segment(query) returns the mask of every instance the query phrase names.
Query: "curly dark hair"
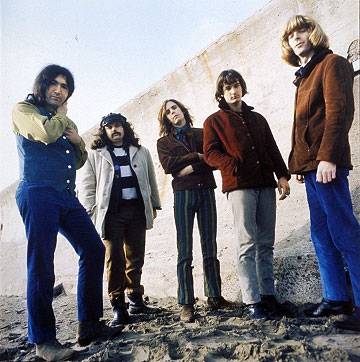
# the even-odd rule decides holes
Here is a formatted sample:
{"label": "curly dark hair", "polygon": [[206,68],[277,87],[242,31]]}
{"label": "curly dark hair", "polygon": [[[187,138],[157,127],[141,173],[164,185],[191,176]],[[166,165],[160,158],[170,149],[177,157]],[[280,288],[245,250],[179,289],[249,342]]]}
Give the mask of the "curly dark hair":
{"label": "curly dark hair", "polygon": [[26,101],[27,101],[33,104],[41,106],[45,105],[46,99],[46,92],[51,83],[57,76],[61,75],[65,77],[67,82],[68,90],[68,100],[74,92],[75,87],[74,82],[74,78],[71,72],[66,68],[55,64],[51,64],[43,68],[37,76],[34,82],[33,89],[33,93],[27,95]]}
{"label": "curly dark hair", "polygon": [[[114,122],[117,116],[124,130],[124,134],[123,145],[124,147],[128,147],[131,145],[140,148],[140,140],[134,132],[132,124],[126,120],[126,118],[120,114],[110,113],[109,115],[103,118],[111,117]],[[94,139],[90,146],[93,150],[107,146],[112,144],[107,135],[105,130],[105,126],[101,126],[103,127],[99,127],[97,133],[94,134]]]}
{"label": "curly dark hair", "polygon": [[159,123],[160,127],[159,135],[161,136],[165,136],[171,133],[173,126],[169,120],[168,119],[166,113],[166,105],[168,102],[172,102],[176,104],[181,110],[184,114],[185,122],[191,126],[193,125],[193,120],[191,115],[190,114],[188,109],[180,102],[174,99],[168,99],[163,102],[163,103],[159,111],[158,118]]}

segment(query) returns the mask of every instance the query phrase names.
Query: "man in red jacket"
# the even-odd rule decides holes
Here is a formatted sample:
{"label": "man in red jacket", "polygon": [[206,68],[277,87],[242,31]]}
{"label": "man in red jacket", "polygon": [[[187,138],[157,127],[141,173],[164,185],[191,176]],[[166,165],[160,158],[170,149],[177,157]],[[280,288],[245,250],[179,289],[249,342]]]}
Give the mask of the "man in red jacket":
{"label": "man in red jacket", "polygon": [[[358,221],[354,216],[348,182],[348,173],[352,168],[350,147],[348,135],[353,120],[354,110],[353,87],[353,69],[346,59],[333,53],[329,48],[328,38],[317,22],[307,16],[297,15],[289,20],[282,35],[282,47],[283,59],[292,66],[301,66],[295,74],[296,78],[294,82],[296,87],[295,112],[292,139],[292,147],[289,159],[290,172],[297,175],[297,180],[305,183],[311,222],[311,236],[317,256],[323,289],[323,300],[311,314],[314,318],[340,314],[350,314],[342,321],[337,321],[336,326],[340,328],[360,331],[360,229]],[[347,289],[344,259],[348,267],[355,305],[353,311]]]}
{"label": "man in red jacket", "polygon": [[192,127],[193,122],[188,110],[183,104],[176,100],[171,99],[163,102],[158,118],[160,125],[160,138],[157,142],[159,159],[166,174],[172,174],[173,178],[172,185],[174,192],[174,213],[177,235],[178,261],[177,265],[178,287],[178,301],[181,306],[180,319],[185,322],[194,322],[194,305],[195,301],[193,285],[192,267],[193,229],[195,214],[197,218],[203,257],[204,281],[205,294],[208,298],[208,306],[213,309],[231,306],[221,295],[220,265],[217,256],[217,245],[216,240],[217,222],[216,207],[214,189],[216,185],[211,168],[204,162],[202,152],[203,134],[202,129]]}
{"label": "man in red jacket", "polygon": [[[280,307],[275,298],[273,270],[273,249],[275,234],[275,217],[276,205],[275,186],[279,191],[281,200],[286,198],[290,192],[288,181],[290,177],[284,162],[265,118],[243,102],[242,98],[247,92],[246,84],[243,78],[237,71],[230,69],[222,72],[218,77],[215,96],[219,103],[220,110],[208,117],[204,124],[204,153],[206,162],[221,171],[223,185],[222,191],[226,193],[232,207],[237,238],[237,261],[243,302],[246,304],[249,317],[253,319],[266,318],[281,312]],[[275,172],[278,182],[274,179]]]}

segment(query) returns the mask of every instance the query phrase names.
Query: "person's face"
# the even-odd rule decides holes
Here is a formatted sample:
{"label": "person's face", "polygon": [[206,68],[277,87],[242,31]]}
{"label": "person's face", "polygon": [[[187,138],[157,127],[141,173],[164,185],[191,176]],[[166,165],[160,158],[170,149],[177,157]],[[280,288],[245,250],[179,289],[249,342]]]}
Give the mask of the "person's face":
{"label": "person's face", "polygon": [[309,39],[310,33],[308,30],[304,29],[297,29],[292,32],[288,37],[288,41],[289,45],[292,49],[296,56],[300,57],[306,57],[310,55],[313,50],[312,44],[311,43]]}
{"label": "person's face", "polygon": [[167,118],[172,125],[176,127],[180,127],[185,126],[186,122],[184,114],[180,108],[175,102],[170,101],[166,103],[165,109],[165,113]]}
{"label": "person's face", "polygon": [[46,91],[46,104],[51,108],[56,109],[62,105],[67,99],[69,94],[69,91],[66,79],[63,75],[58,75],[55,79],[51,81]]}
{"label": "person's face", "polygon": [[124,134],[124,130],[122,125],[121,122],[114,122],[106,125],[105,126],[105,131],[108,138],[115,146],[120,146],[123,144]]}
{"label": "person's face", "polygon": [[236,82],[231,84],[224,83],[223,88],[223,92],[224,98],[227,104],[235,106],[241,104],[242,98],[242,88],[239,81]]}

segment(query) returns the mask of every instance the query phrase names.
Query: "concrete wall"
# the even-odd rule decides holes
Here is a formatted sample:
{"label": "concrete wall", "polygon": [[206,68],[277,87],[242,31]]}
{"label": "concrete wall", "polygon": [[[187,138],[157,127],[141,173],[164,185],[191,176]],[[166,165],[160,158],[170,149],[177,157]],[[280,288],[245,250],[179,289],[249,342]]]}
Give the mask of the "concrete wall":
{"label": "concrete wall", "polygon": [[[346,57],[349,44],[358,37],[358,2],[354,0],[337,1],[333,0],[314,1],[274,0],[240,25],[232,32],[224,36],[140,95],[118,108],[133,124],[144,146],[150,149],[154,159],[163,206],[156,221],[155,228],[148,232],[146,258],[143,276],[143,283],[147,294],[158,296],[176,295],[176,250],[175,229],[173,222],[171,179],[163,174],[156,152],[156,140],[158,136],[157,114],[163,100],[169,98],[178,99],[188,106],[197,126],[201,126],[206,117],[218,108],[213,98],[216,78],[222,69],[233,68],[239,70],[247,82],[249,93],[244,100],[267,118],[283,155],[286,160],[289,151],[293,106],[294,87],[292,81],[295,69],[282,62],[280,58],[279,37],[285,23],[293,15],[300,13],[307,14],[317,19],[331,39],[331,48],[337,53]],[[304,187],[293,182],[291,198],[278,204],[276,267],[278,288],[282,296],[294,301],[315,300],[321,296],[308,230],[308,215]],[[25,241],[22,224],[13,201],[15,185],[1,192],[0,217],[0,273],[1,277],[0,294],[20,294],[24,293],[25,271]],[[231,213],[223,194],[217,188],[218,220],[218,246],[223,284],[223,295],[235,300],[239,293],[234,256],[234,233]],[[60,237],[55,262],[58,282],[64,282],[68,290],[74,291],[77,263],[73,252],[64,239]],[[353,158],[355,169],[351,177],[351,188],[356,191],[359,187],[360,160],[359,151],[359,103],[351,136],[353,145]],[[203,299],[202,263],[198,234],[194,232],[194,274],[196,295]],[[289,295],[289,288],[284,287],[284,272],[290,264],[292,272],[298,266],[304,270],[310,265],[309,273],[298,273],[303,280],[308,295],[304,298],[304,291],[298,290],[299,286],[294,281]],[[217,184],[221,185],[220,174],[216,172]],[[89,140],[94,129],[84,135]],[[358,95],[359,82],[357,78],[355,89]],[[284,257],[291,260],[291,264],[284,262]]]}

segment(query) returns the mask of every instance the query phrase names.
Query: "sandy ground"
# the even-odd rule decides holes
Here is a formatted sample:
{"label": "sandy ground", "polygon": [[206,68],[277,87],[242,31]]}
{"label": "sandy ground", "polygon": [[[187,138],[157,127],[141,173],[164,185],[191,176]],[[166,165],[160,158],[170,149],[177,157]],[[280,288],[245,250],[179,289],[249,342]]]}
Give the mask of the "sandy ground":
{"label": "sandy ground", "polygon": [[[331,326],[335,318],[329,319],[324,318],[312,319],[304,317],[303,310],[307,306],[286,305],[289,311],[293,313],[293,317],[269,321],[253,321],[246,318],[240,305],[232,310],[208,311],[202,301],[198,301],[196,307],[196,322],[188,324],[179,321],[179,308],[174,298],[155,299],[150,298],[149,302],[160,309],[155,315],[140,315],[131,317],[131,322],[118,337],[110,341],[98,341],[85,348],[78,347],[76,343],[76,319],[75,296],[63,294],[54,299],[54,308],[57,319],[58,339],[64,344],[77,350],[77,355],[71,360],[82,361],[203,361],[354,361],[360,361],[360,334],[337,330]],[[35,348],[27,340],[25,299],[18,297],[0,297],[0,361],[40,361],[35,355]],[[112,313],[109,303],[105,301],[104,319],[111,319]]]}

